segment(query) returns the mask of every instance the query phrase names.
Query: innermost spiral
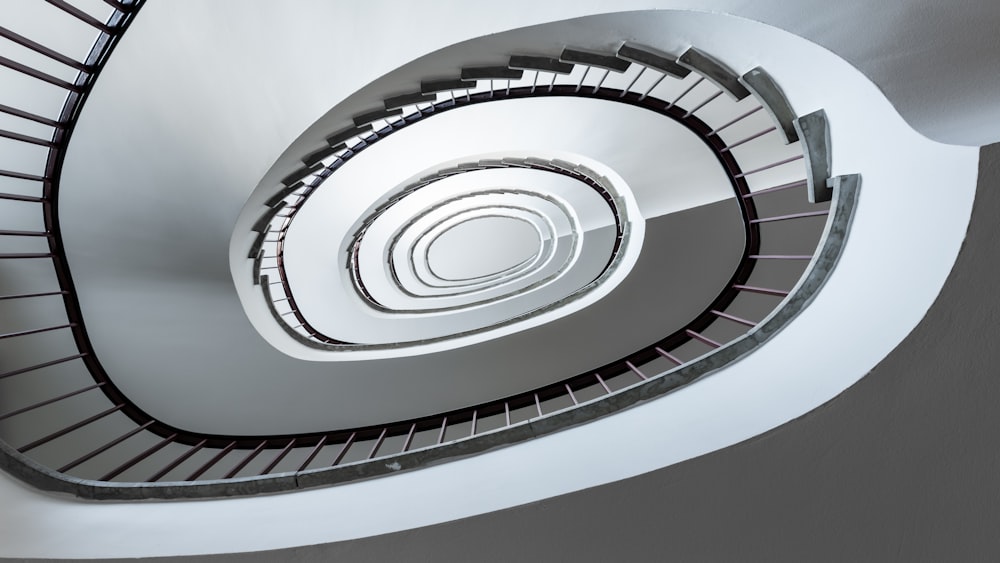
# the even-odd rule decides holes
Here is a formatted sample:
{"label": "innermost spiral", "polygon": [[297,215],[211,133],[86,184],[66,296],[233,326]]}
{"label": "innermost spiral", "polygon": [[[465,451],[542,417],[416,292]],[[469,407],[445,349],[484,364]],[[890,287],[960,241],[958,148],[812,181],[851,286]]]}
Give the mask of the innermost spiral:
{"label": "innermost spiral", "polygon": [[493,216],[472,219],[458,224],[443,233],[431,243],[427,255],[428,269],[441,279],[453,281],[474,279],[501,273],[528,261],[540,252],[541,241],[537,231],[526,221],[510,217]]}

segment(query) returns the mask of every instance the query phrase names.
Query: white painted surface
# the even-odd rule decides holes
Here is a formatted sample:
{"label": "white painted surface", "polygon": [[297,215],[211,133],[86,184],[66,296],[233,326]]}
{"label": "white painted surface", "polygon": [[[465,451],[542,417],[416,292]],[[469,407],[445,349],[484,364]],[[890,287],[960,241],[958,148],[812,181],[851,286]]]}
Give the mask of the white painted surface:
{"label": "white painted surface", "polygon": [[430,272],[436,274],[441,281],[465,281],[504,273],[533,258],[541,251],[541,239],[537,230],[526,220],[504,216],[496,217],[488,216],[469,220],[446,230],[428,245],[425,261]]}

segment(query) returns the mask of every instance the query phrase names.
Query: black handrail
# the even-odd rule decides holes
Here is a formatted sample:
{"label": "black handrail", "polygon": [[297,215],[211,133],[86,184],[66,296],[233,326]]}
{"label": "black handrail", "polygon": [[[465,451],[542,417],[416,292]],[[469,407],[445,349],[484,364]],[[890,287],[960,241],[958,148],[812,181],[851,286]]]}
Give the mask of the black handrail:
{"label": "black handrail", "polygon": [[[72,84],[7,58],[0,59],[0,64],[68,91],[57,120],[9,106],[0,106],[1,112],[54,128],[51,141],[10,132],[6,138],[49,148],[43,175],[17,171],[0,171],[1,176],[42,183],[42,197],[0,193],[0,199],[41,204],[44,221],[44,232],[0,231],[1,236],[43,236],[48,243],[48,253],[12,253],[1,256],[10,259],[51,258],[60,290],[25,293],[0,297],[4,300],[62,296],[68,322],[55,326],[11,333],[10,338],[65,328],[71,331],[78,353],[1,373],[0,380],[80,359],[95,383],[0,415],[0,421],[100,388],[112,407],[18,448],[24,453],[116,412],[124,413],[136,426],[61,466],[59,472],[69,471],[143,431],[162,437],[161,441],[102,475],[102,480],[112,480],[168,445],[191,446],[149,478],[151,482],[161,479],[203,449],[216,450],[211,459],[189,474],[190,481],[201,477],[236,450],[247,451],[224,476],[233,479],[265,449],[280,450],[260,474],[270,474],[292,450],[309,451],[306,459],[295,466],[305,472],[326,447],[338,450],[331,465],[342,464],[356,445],[365,444],[364,460],[377,457],[391,438],[402,438],[400,453],[410,452],[419,433],[433,431],[439,444],[449,441],[449,431],[467,423],[471,429],[461,438],[480,435],[484,419],[502,417],[501,428],[519,425],[511,414],[523,408],[545,417],[547,402],[565,397],[574,406],[588,403],[577,395],[587,388],[599,388],[603,396],[615,393],[609,383],[628,373],[641,381],[655,379],[641,368],[655,358],[665,358],[678,365],[686,363],[674,353],[681,346],[694,340],[715,349],[724,346],[703,332],[721,318],[746,328],[757,324],[724,311],[744,291],[783,296],[787,291],[747,285],[759,260],[805,260],[810,256],[760,254],[760,223],[770,219],[758,217],[754,197],[808,185],[806,180],[751,193],[745,177],[802,157],[795,157],[744,173],[731,150],[768,132],[727,145],[719,133],[762,108],[758,107],[713,130],[694,114],[718,97],[719,92],[686,110],[676,104],[703,80],[699,79],[669,104],[643,93],[601,87],[559,86],[496,89],[432,104],[430,108],[371,134],[363,132],[366,120],[389,118],[402,113],[394,105],[426,100],[425,90],[445,91],[463,83],[453,80],[422,83],[421,97],[393,98],[383,110],[359,117],[357,125],[364,141],[353,152],[398,129],[424,118],[457,107],[496,100],[532,96],[582,96],[638,106],[671,117],[698,135],[714,152],[730,178],[744,221],[746,243],[740,263],[723,291],[710,306],[685,327],[624,358],[571,378],[509,397],[443,413],[393,423],[333,431],[291,435],[243,436],[212,435],[185,431],[157,420],[126,398],[104,370],[88,338],[65,253],[59,222],[59,185],[67,147],[81,111],[107,59],[142,6],[145,0],[104,0],[116,11],[103,23],[63,0],[48,2],[98,31],[98,37],[85,61],[79,62],[11,31],[0,28],[0,36],[80,71]],[[622,66],[614,56],[568,51],[571,56],[589,56],[605,69],[604,78]],[[322,170],[321,160],[339,150],[332,144],[304,158],[308,170]],[[825,211],[770,217],[774,220],[819,216]],[[293,301],[279,256],[278,268],[288,300]],[[563,72],[567,63],[545,58],[555,72]],[[277,195],[287,197],[296,190],[287,189]],[[522,64],[540,64],[523,57]],[[634,48],[632,56],[647,56]],[[319,174],[328,176],[333,170],[328,168]],[[468,71],[469,77],[486,70]],[[490,68],[489,76],[503,72]]]}

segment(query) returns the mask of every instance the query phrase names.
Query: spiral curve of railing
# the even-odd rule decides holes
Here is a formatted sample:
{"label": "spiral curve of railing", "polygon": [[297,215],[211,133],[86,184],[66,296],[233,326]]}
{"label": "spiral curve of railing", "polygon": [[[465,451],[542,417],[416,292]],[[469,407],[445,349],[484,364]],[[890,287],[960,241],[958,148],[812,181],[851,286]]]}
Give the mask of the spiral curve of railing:
{"label": "spiral curve of railing", "polygon": [[[224,496],[294,489],[367,478],[487,450],[571,426],[669,392],[747,354],[787,323],[811,298],[835,264],[850,223],[860,181],[859,175],[830,178],[829,129],[822,111],[799,117],[764,70],[757,67],[739,75],[693,47],[678,57],[624,42],[616,53],[595,53],[568,48],[558,55],[513,55],[506,67],[464,67],[456,78],[424,81],[410,94],[386,97],[381,108],[355,116],[352,128],[331,133],[325,145],[302,157],[303,168],[290,172],[275,189],[254,227],[256,238],[248,254],[261,295],[284,331],[303,345],[326,350],[354,346],[314,330],[297,308],[282,263],[282,240],[297,211],[323,182],[355,154],[400,129],[458,107],[517,97],[576,96],[634,105],[680,122],[712,150],[729,178],[742,216],[746,241],[742,259],[723,290],[705,310],[681,328],[620,359],[548,385],[457,410],[371,426],[295,435],[232,436],[191,433],[154,419],[122,394],[102,367],[88,339],[61,240],[58,219],[59,177],[75,121],[104,63],[144,2],[105,0],[110,12],[104,19],[59,0],[48,0],[53,7],[95,30],[97,38],[80,62],[1,26],[0,37],[76,73],[73,81],[1,56],[0,66],[67,92],[58,115],[46,115],[15,105],[0,105],[0,113],[40,134],[1,129],[0,138],[46,150],[43,170],[0,170],[9,188],[0,193],[0,203],[19,206],[17,215],[38,213],[41,229],[0,228],[0,240],[7,240],[0,263],[51,263],[55,288],[29,288],[0,296],[0,305],[59,298],[65,310],[65,321],[51,326],[29,327],[0,334],[0,342],[30,346],[43,335],[69,333],[75,350],[28,365],[0,366],[0,383],[74,367],[77,386],[53,386],[48,397],[23,399],[2,389],[0,463],[5,470],[44,489],[70,492],[82,497],[119,499]],[[104,397],[103,407],[78,421],[24,438],[25,420],[43,420],[47,411],[83,395]],[[769,228],[796,221],[811,222],[817,249],[813,255],[763,251]],[[740,164],[738,147],[777,140],[782,144],[800,143],[797,155],[745,169]],[[571,163],[523,162],[476,163],[477,167],[542,166],[600,185],[598,176]],[[801,166],[801,179],[770,186],[751,186],[756,176],[781,166]],[[709,124],[698,113],[729,100],[734,110],[728,119]],[[668,101],[651,94],[661,81],[683,81],[681,93]],[[733,304],[749,296],[760,300],[755,320],[736,314]],[[120,432],[91,434],[81,452],[79,436],[113,417]],[[603,87],[608,76],[638,71],[637,77],[623,90]],[[773,123],[759,130],[734,136],[740,125],[765,113]],[[645,72],[659,76],[654,87],[631,89]],[[526,75],[535,74],[531,86],[510,86]],[[776,287],[754,281],[778,277],[785,285]],[[561,77],[582,74],[577,84],[560,84]],[[780,263],[781,275],[766,271]]]}

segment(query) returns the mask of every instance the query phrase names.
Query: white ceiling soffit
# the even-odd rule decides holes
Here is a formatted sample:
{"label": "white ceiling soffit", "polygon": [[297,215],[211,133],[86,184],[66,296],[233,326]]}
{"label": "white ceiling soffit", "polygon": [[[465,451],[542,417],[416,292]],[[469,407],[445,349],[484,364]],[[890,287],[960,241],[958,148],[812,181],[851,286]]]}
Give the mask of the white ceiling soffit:
{"label": "white ceiling soffit", "polygon": [[[250,551],[345,540],[422,526],[509,507],[643,473],[739,442],[814,409],[860,378],[909,332],[935,297],[957,254],[968,220],[976,178],[976,150],[932,143],[909,128],[870,82],[841,59],[811,43],[760,24],[719,15],[660,12],[572,22],[546,29],[546,37],[559,42],[559,32],[592,38],[595,47],[622,37],[666,37],[680,44],[695,43],[737,69],[762,64],[780,83],[798,112],[824,107],[833,125],[834,173],[862,172],[865,188],[841,263],[810,307],[763,349],[693,385],[640,406],[579,427],[483,455],[384,478],[301,493],[203,502],[87,504],[26,491],[3,476],[5,555],[16,557],[130,557]],[[604,10],[603,2],[537,3],[522,11],[501,9],[461,26],[439,24],[428,34],[441,11],[359,5],[350,13],[316,4],[305,18],[263,1],[249,14],[243,2],[199,4],[201,20],[189,17],[193,4],[151,3],[118,50],[86,110],[67,162],[63,207],[84,210],[66,221],[67,244],[83,303],[115,303],[122,314],[148,303],[130,284],[185,285],[192,300],[229,300],[236,311],[226,267],[219,267],[239,205],[284,147],[337,100],[413,55],[468,38],[552,19]],[[342,41],[343,50],[364,45],[365,60],[329,58],[344,63],[344,73],[318,72],[305,77],[268,56],[273,28],[301,30],[279,38],[300,47],[327,48],[310,41]],[[840,29],[844,41],[858,42],[857,30],[878,21],[857,3],[837,7],[842,28],[828,27],[809,14],[764,1],[749,8],[763,19],[790,20],[800,28]],[[87,203],[108,181],[123,198],[140,198],[141,179],[153,177],[175,188],[198,188],[198,205],[149,194],[160,206],[100,209]],[[172,404],[172,420],[225,426],[185,408],[210,383],[183,380],[183,404]],[[137,355],[147,351],[138,337],[115,342],[116,333],[90,328],[97,349],[132,348]],[[211,70],[201,69],[179,78],[207,43],[222,57]],[[307,99],[287,104],[286,89],[309,83]],[[125,79],[152,60],[161,64],[143,80]],[[102,358],[113,375],[129,364],[128,358]],[[93,532],[93,522],[117,530],[115,543]],[[373,32],[407,41],[368,42],[362,34]],[[183,104],[182,117],[147,109]],[[253,41],[229,44],[245,29],[256,30]],[[183,325],[188,322],[181,311],[159,320]],[[461,4],[441,4],[442,13],[461,14]],[[139,271],[125,277],[122,261],[131,259]],[[877,331],[857,321],[878,314]],[[135,248],[121,248],[122,232],[137,241]],[[223,158],[212,148],[221,145],[240,160]],[[851,354],[829,353],[833,339]],[[149,48],[158,42],[172,47],[169,55]],[[182,543],[162,543],[165,534],[186,538]],[[925,39],[947,43],[947,34],[929,34]],[[263,119],[247,121],[247,103]],[[244,400],[243,387],[234,387],[232,400]],[[23,518],[58,511],[59,517]],[[644,440],[614,440],[639,433]],[[120,292],[121,301],[106,300],[111,292]],[[169,375],[185,379],[183,366]],[[949,120],[923,113],[916,118]],[[177,165],[179,154],[192,168]],[[169,234],[174,244],[157,244]]]}

